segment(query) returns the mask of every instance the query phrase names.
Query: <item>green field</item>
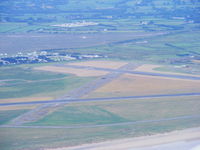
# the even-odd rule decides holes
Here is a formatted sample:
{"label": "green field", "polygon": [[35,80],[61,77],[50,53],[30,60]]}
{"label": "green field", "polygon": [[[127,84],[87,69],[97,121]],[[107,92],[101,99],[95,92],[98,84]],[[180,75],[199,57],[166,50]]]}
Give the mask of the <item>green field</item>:
{"label": "green field", "polygon": [[[153,120],[167,118],[182,116],[191,115],[200,113],[199,106],[200,108],[199,96],[195,97],[166,98],[142,99],[134,100],[126,100],[118,102],[101,102],[91,103],[81,104],[83,103],[77,104],[70,104],[58,110],[39,121],[33,123],[29,123],[29,125],[64,125],[68,126],[73,125],[84,125],[91,124],[89,125],[104,124],[126,122],[146,120]],[[187,109],[191,107],[193,109]]]}
{"label": "green field", "polygon": [[0,113],[0,125],[6,124],[7,123],[11,120],[24,113],[28,111],[29,110],[9,110],[5,111],[1,110]]}
{"label": "green field", "polygon": [[0,89],[0,98],[12,98],[29,97],[36,96],[43,97],[41,96],[48,97],[56,97],[65,94],[71,90],[80,86],[90,81],[95,78],[82,77],[78,77],[71,75],[67,74],[53,73],[33,70],[32,68],[16,66],[12,66],[10,67],[1,67],[0,70],[0,82],[1,80]]}
{"label": "green field", "polygon": [[[200,114],[199,108],[200,106],[199,97],[189,97],[187,98],[163,98],[151,99],[129,100],[114,102],[101,102],[85,103],[69,104],[61,109],[53,113],[41,120],[31,124],[34,125],[62,125],[67,126],[99,124],[107,124],[119,122],[125,122],[147,120],[152,120],[168,118],[182,116]],[[199,118],[191,118],[189,119],[172,120],[157,122],[142,123],[131,125],[125,125],[105,127],[94,127],[70,129],[40,129],[4,128],[0,129],[1,138],[0,140],[4,150],[14,150],[23,149],[30,150],[40,148],[69,146],[103,141],[108,140],[149,135],[194,127],[198,127],[200,123]]]}
{"label": "green field", "polygon": [[[199,46],[200,32],[198,31],[188,31],[186,32],[174,33],[170,33],[170,34],[151,37],[140,38],[132,40],[127,40],[110,44],[105,45],[86,48],[75,49],[73,50],[67,50],[70,52],[77,52],[85,54],[90,53],[107,55],[110,58],[114,58],[123,60],[136,61],[141,61],[151,63],[155,63],[173,65],[192,65],[192,61],[191,63],[192,57],[189,56],[199,56],[200,48],[199,50],[200,44]],[[198,66],[193,65],[193,70],[194,69],[198,70]],[[144,42],[142,41],[146,41],[146,43],[137,43],[140,42]],[[192,70],[188,67],[188,72]]]}
{"label": "green field", "polygon": [[[184,1],[178,1],[170,0],[166,2],[165,0],[160,0],[146,1],[140,0],[136,1],[124,0],[125,1],[117,0],[111,0],[107,1],[97,0],[85,0],[84,2],[76,0],[50,1],[36,1],[32,0],[28,1],[12,0],[2,1],[0,4],[2,10],[1,14],[2,18],[1,20],[2,24],[0,31],[2,33],[40,32],[45,33],[67,33],[71,32],[76,33],[82,33],[86,32],[90,33],[95,32],[99,32],[110,31],[133,31],[137,30],[154,31],[179,30],[190,27],[195,28],[199,23],[198,15],[198,11],[199,1],[192,0]],[[56,27],[52,27],[49,25],[56,24],[77,22],[84,21],[91,21],[99,23],[99,25],[87,27],[68,28]],[[186,22],[190,19],[195,23],[191,25]],[[141,24],[141,22],[150,22],[150,24]]]}
{"label": "green field", "polygon": [[35,129],[1,128],[0,131],[1,135],[0,140],[1,150],[20,150],[24,149],[28,150],[32,150],[44,148],[51,148],[71,146],[75,146],[80,145],[85,143],[89,143],[100,142],[108,140],[115,139],[134,137],[148,135],[152,135],[157,133],[161,133],[188,128],[196,127],[199,126],[200,122],[199,118],[195,119],[175,121],[169,121],[161,123],[154,123],[134,125],[130,125],[114,127],[106,127],[75,129]]}

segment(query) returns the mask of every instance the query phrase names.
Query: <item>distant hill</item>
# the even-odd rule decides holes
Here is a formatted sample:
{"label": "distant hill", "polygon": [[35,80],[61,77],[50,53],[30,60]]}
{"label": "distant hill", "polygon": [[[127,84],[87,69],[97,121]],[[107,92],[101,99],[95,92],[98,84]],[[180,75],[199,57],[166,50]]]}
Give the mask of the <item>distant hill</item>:
{"label": "distant hill", "polygon": [[59,17],[59,15],[64,14],[65,18],[69,20],[84,19],[96,19],[103,18],[114,19],[136,17],[136,18],[147,17],[161,17],[168,18],[175,17],[184,18],[188,20],[192,20],[195,22],[200,22],[200,0],[138,0],[27,0],[1,0],[0,4],[1,16],[1,22],[60,22],[64,20]]}

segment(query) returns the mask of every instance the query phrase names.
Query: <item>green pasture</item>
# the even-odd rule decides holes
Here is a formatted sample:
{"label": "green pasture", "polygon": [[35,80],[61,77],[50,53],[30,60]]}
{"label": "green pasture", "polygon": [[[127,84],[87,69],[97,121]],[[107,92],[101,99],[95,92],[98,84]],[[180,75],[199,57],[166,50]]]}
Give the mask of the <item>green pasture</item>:
{"label": "green pasture", "polygon": [[19,80],[21,79],[22,80],[34,81],[35,80],[44,80],[48,79],[63,78],[68,76],[70,75],[61,74],[57,73],[53,73],[41,71],[33,70],[33,69],[28,67],[28,64],[27,67],[14,66],[10,66],[2,67],[0,69],[0,80],[8,80],[12,79]]}
{"label": "green pasture", "polygon": [[[72,126],[76,125],[107,124],[121,122],[136,121],[160,119],[190,115],[197,115],[200,113],[199,108],[200,105],[198,97],[183,98],[166,98],[131,100],[127,100],[115,102],[101,102],[69,104],[53,113],[41,120],[32,124],[33,125],[58,125]],[[43,129],[39,128],[35,129],[29,128],[0,128],[1,139],[0,139],[2,150],[16,150],[23,149],[30,150],[40,148],[50,148],[70,146],[104,141],[109,140],[149,135],[183,129],[187,128],[198,127],[200,124],[199,118],[191,118],[189,119],[171,120],[158,122],[144,123],[105,127],[94,127],[70,129]]]}
{"label": "green pasture", "polygon": [[[127,122],[147,120],[155,120],[159,119],[176,117],[181,116],[193,115],[200,114],[199,106],[200,107],[199,97],[188,97],[166,98],[149,98],[145,99],[127,100],[116,102],[109,101],[107,102],[100,102],[73,104],[69,104],[40,120],[36,122],[30,123],[28,125],[52,125],[59,126],[88,125],[105,124],[109,124],[123,122]],[[187,109],[191,107],[193,109]]]}
{"label": "green pasture", "polygon": [[80,86],[92,80],[94,78],[82,77],[78,77],[71,75],[67,74],[53,73],[42,71],[37,71],[30,68],[18,67],[12,66],[10,67],[1,67],[0,70],[0,79],[2,84],[0,86],[0,98],[11,98],[28,97],[33,96],[56,97],[65,94],[71,90]]}
{"label": "green pasture", "polygon": [[6,124],[7,123],[11,120],[24,113],[28,111],[26,110],[20,109],[22,110],[7,110],[5,111],[1,110],[0,113],[0,125]]}
{"label": "green pasture", "polygon": [[[199,31],[192,31],[188,32],[184,31],[186,32],[171,33],[164,35],[157,36],[151,37],[140,38],[133,40],[122,41],[110,44],[105,45],[86,48],[82,48],[73,50],[69,50],[69,52],[90,53],[101,54],[106,55],[110,58],[117,58],[123,60],[137,60],[153,62],[158,63],[169,64],[169,60],[177,59],[181,59],[180,55],[184,54],[191,55],[196,55],[200,53],[199,45],[199,41],[200,37]],[[146,41],[146,44],[141,42]]]}

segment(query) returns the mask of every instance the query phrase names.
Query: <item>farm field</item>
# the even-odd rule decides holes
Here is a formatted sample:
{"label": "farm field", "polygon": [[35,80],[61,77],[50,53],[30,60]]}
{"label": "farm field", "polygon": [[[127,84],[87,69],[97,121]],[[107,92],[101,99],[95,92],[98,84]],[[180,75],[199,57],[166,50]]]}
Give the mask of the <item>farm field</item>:
{"label": "farm field", "polygon": [[196,63],[200,63],[200,60],[192,60]]}
{"label": "farm field", "polygon": [[93,77],[98,76],[96,77],[101,76],[106,74],[109,72],[103,71],[90,70],[86,69],[79,69],[67,67],[63,67],[51,66],[42,66],[44,67],[40,67],[34,68],[37,70],[46,71],[60,73],[71,74],[75,75],[79,77]]}
{"label": "farm field", "polygon": [[16,102],[31,101],[35,101],[39,100],[37,101],[42,100],[50,100],[54,98],[52,97],[24,97],[22,98],[12,98],[4,99],[0,99],[0,103],[11,103]]}
{"label": "farm field", "polygon": [[103,97],[132,96],[148,95],[161,94],[166,94],[183,93],[187,93],[200,92],[200,86],[199,81],[193,81],[178,79],[172,79],[160,77],[153,77],[141,75],[134,75],[126,74],[98,89],[89,95],[88,94],[87,98],[90,97],[90,98],[95,97]]}
{"label": "farm field", "polygon": [[95,67],[113,69],[117,69],[127,64],[129,62],[121,61],[116,61],[100,60],[96,60],[94,61],[85,61],[69,63],[66,63],[66,65],[81,66],[84,68],[73,68],[69,67],[64,64],[61,66],[46,66],[36,67],[33,69],[37,70],[53,72],[57,73],[72,74],[81,77],[96,77],[105,75],[109,73],[108,71],[101,71],[103,70],[88,69],[83,67]]}
{"label": "farm field", "polygon": [[33,68],[24,66],[18,67],[10,66],[12,67],[1,67],[0,70],[0,102],[1,100],[5,102],[5,98],[9,101],[15,102],[26,99],[29,100],[33,100],[33,98],[37,98],[35,100],[53,99],[58,97],[63,94],[90,81],[94,79],[93,77],[77,77],[72,75],[66,74],[48,72],[35,70]]}
{"label": "farm field", "polygon": [[[187,31],[170,33],[168,34],[145,38],[139,38],[135,40],[129,40],[121,41],[111,44],[107,44],[99,46],[95,46],[86,48],[81,48],[73,50],[66,50],[69,52],[76,52],[84,54],[90,53],[97,54],[102,54],[108,56],[108,58],[113,58],[127,61],[140,61],[148,63],[152,63],[162,65],[183,65],[187,64],[189,66],[184,69],[179,69],[177,68],[172,71],[178,71],[184,73],[200,74],[199,73],[198,65],[193,65],[191,62],[193,59],[188,56],[198,56],[199,52],[199,41],[200,35],[198,30],[196,31]],[[63,49],[58,51],[64,51]]]}
{"label": "farm field", "polygon": [[[33,123],[29,123],[29,125],[54,126],[72,126],[79,125],[83,126],[86,125],[109,124],[121,123],[126,122],[146,120],[154,120],[166,118],[170,118],[174,117],[192,115],[200,113],[199,108],[200,105],[199,96],[192,96],[190,97],[184,97],[156,98],[136,99],[130,100],[126,100],[126,99],[115,102],[110,101],[106,102],[100,102],[69,104],[44,118],[43,119]],[[188,107],[191,108],[193,109],[188,109]]]}
{"label": "farm field", "polygon": [[85,66],[95,67],[104,68],[114,69],[117,69],[123,66],[124,65],[125,65],[129,62],[121,61],[115,61],[101,60],[97,60],[95,61],[85,61],[79,62],[69,63],[66,64],[70,65]]}
{"label": "farm field", "polygon": [[[199,118],[194,118],[171,120],[156,122],[152,122],[146,123],[142,122],[138,122],[138,124],[134,124],[135,121],[154,120],[166,118],[195,115],[199,114],[199,97],[195,97],[164,98],[129,100],[123,100],[115,102],[111,101],[105,102],[93,102],[68,104],[62,108],[47,116],[43,119],[28,125],[30,126],[34,125],[47,126],[50,128],[54,126],[60,126],[59,129],[21,128],[0,128],[0,132],[4,138],[0,140],[4,146],[5,149],[10,150],[16,150],[24,148],[27,149],[42,147],[46,148],[63,147],[77,145],[84,143],[89,143],[105,141],[106,140],[117,139],[149,135],[183,129],[191,127],[197,127],[199,124]],[[114,123],[119,123],[129,122],[133,122],[133,123],[115,126]],[[99,127],[95,125],[101,125],[104,124],[112,124],[114,125]],[[72,128],[68,129],[61,128],[64,126],[71,126]],[[95,126],[93,127],[83,127],[89,125],[93,125]],[[80,124],[80,127],[73,129],[73,128]]]}
{"label": "farm field", "polygon": [[40,105],[35,104],[37,105],[31,105],[17,106],[9,106],[1,107],[1,111],[6,111],[9,110],[7,111],[12,110],[29,110],[29,111],[38,107]]}
{"label": "farm field", "polygon": [[[199,77],[200,75],[196,74],[190,74],[176,71],[170,70],[172,71],[165,69],[169,66],[162,65],[164,66],[161,65],[146,64],[142,65],[135,69],[135,71],[141,71],[148,72],[163,73],[171,74],[187,76],[187,75]],[[173,67],[171,66],[170,66],[171,68]],[[175,68],[174,66],[173,68]]]}

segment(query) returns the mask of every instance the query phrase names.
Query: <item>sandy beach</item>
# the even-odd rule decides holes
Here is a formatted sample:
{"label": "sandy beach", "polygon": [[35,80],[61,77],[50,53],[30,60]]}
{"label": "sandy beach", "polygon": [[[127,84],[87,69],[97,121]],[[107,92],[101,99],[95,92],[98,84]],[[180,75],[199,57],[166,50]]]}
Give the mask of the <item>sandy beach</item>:
{"label": "sandy beach", "polygon": [[150,136],[146,136],[134,138],[132,138],[117,140],[102,142],[100,143],[86,144],[79,146],[71,147],[67,147],[52,149],[45,149],[48,150],[200,150],[200,128],[191,128],[191,129],[169,132],[170,133],[159,134]]}

